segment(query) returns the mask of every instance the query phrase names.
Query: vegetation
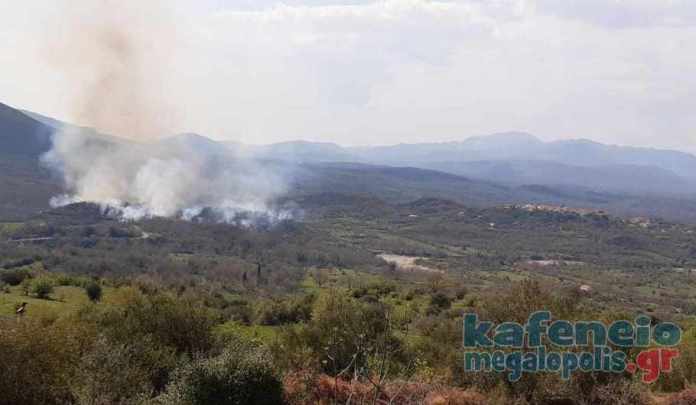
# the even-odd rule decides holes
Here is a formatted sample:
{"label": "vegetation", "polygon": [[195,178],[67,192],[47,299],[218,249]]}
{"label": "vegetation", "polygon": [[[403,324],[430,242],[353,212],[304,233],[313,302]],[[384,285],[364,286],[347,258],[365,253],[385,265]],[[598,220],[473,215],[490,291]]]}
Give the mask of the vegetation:
{"label": "vegetation", "polygon": [[[475,209],[440,200],[423,200],[395,207],[367,199],[351,199],[336,211],[326,199],[318,209],[307,209],[303,223],[288,221],[272,226],[247,227],[157,219],[133,223],[120,222],[83,203],[47,212],[10,229],[0,247],[0,376],[0,404],[53,404],[344,403],[556,404],[673,403],[688,403],[691,385],[696,383],[696,335],[692,268],[696,268],[695,235],[691,226],[654,221],[647,227],[609,216],[527,211],[511,207]],[[551,374],[526,375],[513,385],[502,375],[463,372],[461,314],[468,311],[493,321],[524,321],[531,312],[544,308],[565,319],[624,319],[640,313],[679,323],[685,331],[674,371],[647,388],[635,374],[576,374],[567,382]],[[23,316],[14,315],[22,302],[28,303]],[[23,243],[11,241],[40,237],[44,239]]]}
{"label": "vegetation", "polygon": [[46,277],[42,277],[36,279],[31,282],[31,291],[37,298],[42,299],[47,299],[54,290],[54,284],[52,280]]}
{"label": "vegetation", "polygon": [[262,349],[241,341],[237,341],[232,343],[228,343],[222,353],[214,357],[195,360],[175,371],[165,393],[158,398],[157,402],[164,404],[222,405],[227,404],[278,404],[283,402],[283,394],[282,383],[274,368],[270,355]]}
{"label": "vegetation", "polygon": [[89,299],[94,302],[101,300],[102,294],[103,294],[101,286],[96,282],[91,282],[85,286],[85,291]]}

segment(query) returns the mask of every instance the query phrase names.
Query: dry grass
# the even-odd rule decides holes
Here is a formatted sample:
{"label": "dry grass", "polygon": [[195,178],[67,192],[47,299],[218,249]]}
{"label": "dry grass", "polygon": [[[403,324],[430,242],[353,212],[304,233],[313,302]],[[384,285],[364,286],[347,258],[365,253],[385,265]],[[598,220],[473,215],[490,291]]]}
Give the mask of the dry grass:
{"label": "dry grass", "polygon": [[358,404],[399,404],[452,405],[483,405],[489,403],[484,396],[474,391],[421,383],[392,381],[379,388],[369,382],[361,381],[349,381],[324,375],[314,375],[299,373],[287,375],[284,381],[287,402],[294,405],[349,403]]}

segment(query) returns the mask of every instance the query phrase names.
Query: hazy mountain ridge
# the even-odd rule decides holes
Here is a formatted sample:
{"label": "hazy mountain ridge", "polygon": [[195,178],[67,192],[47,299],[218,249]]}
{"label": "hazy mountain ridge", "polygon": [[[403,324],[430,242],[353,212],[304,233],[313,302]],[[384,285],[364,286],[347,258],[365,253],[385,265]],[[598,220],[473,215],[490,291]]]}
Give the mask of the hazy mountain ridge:
{"label": "hazy mountain ridge", "polygon": [[665,193],[683,195],[696,195],[696,156],[678,151],[609,145],[582,139],[545,142],[529,134],[520,132],[510,132],[469,138],[459,142],[429,143],[366,147],[342,147],[335,144],[296,142],[253,147],[256,153],[269,159],[309,162],[357,162],[398,166],[407,166],[438,170],[469,177],[514,185],[535,184],[584,186],[601,190],[641,193]]}
{"label": "hazy mountain ridge", "polygon": [[[184,148],[216,156],[217,161],[232,160],[241,154],[255,156],[260,163],[283,175],[287,179],[290,198],[328,192],[369,195],[391,204],[399,204],[430,197],[450,199],[469,206],[488,206],[515,203],[542,203],[595,208],[622,215],[647,215],[696,222],[696,199],[675,196],[667,197],[660,194],[680,190],[685,194],[692,190],[691,181],[657,165],[651,166],[628,163],[652,161],[662,164],[670,156],[677,156],[677,160],[668,162],[682,169],[692,164],[696,157],[685,153],[635,148],[612,147],[585,141],[544,142],[526,133],[509,133],[471,138],[460,142],[369,147],[344,147],[334,144],[301,141],[259,146],[228,142],[218,142],[200,134],[186,133],[157,140],[154,144]],[[3,218],[19,218],[48,207],[48,199],[62,190],[61,182],[39,164],[40,156],[50,148],[50,135],[70,124],[0,105],[0,187],[0,209]],[[551,160],[512,159],[515,154],[566,150],[579,142],[585,150],[575,161],[581,161],[594,153],[602,152],[597,164],[590,166],[577,166]],[[80,130],[98,142],[129,142],[88,129],[70,125],[70,130]],[[457,160],[445,160],[453,155]]]}
{"label": "hazy mountain ridge", "polygon": [[13,156],[33,156],[47,151],[50,147],[50,137],[53,132],[53,129],[37,121],[17,110],[9,106],[0,103],[0,155]]}

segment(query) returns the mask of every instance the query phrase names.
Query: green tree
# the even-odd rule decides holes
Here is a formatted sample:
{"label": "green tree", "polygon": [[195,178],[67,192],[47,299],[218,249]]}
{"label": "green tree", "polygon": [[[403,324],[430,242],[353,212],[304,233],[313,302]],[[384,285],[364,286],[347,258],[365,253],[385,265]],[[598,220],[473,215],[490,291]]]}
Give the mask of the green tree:
{"label": "green tree", "polygon": [[53,281],[45,277],[41,277],[34,280],[31,285],[31,292],[37,296],[35,297],[42,299],[46,299],[53,293],[54,289],[54,285]]}
{"label": "green tree", "polygon": [[91,282],[85,287],[85,291],[90,301],[95,302],[100,301],[103,293],[102,288],[99,283],[95,282]]}

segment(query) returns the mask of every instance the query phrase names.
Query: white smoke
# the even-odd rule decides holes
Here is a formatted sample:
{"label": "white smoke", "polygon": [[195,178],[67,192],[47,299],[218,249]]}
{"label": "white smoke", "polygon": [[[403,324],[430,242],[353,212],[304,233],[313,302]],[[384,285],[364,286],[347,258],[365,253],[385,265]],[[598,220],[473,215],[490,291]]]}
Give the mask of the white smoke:
{"label": "white smoke", "polygon": [[130,221],[148,217],[178,217],[191,220],[203,217],[226,222],[250,223],[263,218],[274,220],[286,218],[288,213],[272,209],[272,201],[285,191],[282,177],[250,158],[227,150],[223,146],[195,136],[185,136],[160,140],[159,136],[172,132],[179,126],[178,118],[197,114],[186,102],[169,96],[166,79],[182,69],[177,64],[180,48],[185,42],[178,39],[179,27],[168,1],[71,0],[62,7],[60,17],[47,23],[46,62],[64,76],[71,90],[65,97],[74,109],[72,121],[119,137],[105,137],[77,127],[66,126],[55,134],[52,148],[42,159],[45,165],[60,172],[68,194],[54,197],[50,204],[57,206],[78,202],[99,203],[105,210]]}
{"label": "white smoke", "polygon": [[285,179],[274,171],[250,158],[194,135],[186,135],[143,144],[85,134],[81,130],[70,128],[57,133],[53,139],[53,148],[41,158],[44,164],[60,173],[69,192],[51,199],[51,206],[60,206],[77,202],[92,202],[100,204],[104,210],[128,220],[137,220],[149,217],[176,217],[189,220],[200,218],[205,214],[207,219],[248,225],[260,219],[272,222],[291,218],[291,210],[273,208],[273,201],[285,191]]}

